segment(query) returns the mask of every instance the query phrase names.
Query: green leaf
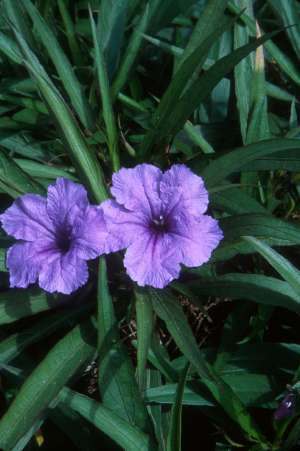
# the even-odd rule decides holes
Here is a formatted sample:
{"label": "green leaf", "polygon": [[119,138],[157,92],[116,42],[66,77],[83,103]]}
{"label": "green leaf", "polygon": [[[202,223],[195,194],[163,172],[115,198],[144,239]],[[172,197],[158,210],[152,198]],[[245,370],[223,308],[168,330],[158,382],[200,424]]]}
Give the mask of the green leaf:
{"label": "green leaf", "polygon": [[6,266],[6,249],[0,249],[0,272],[8,272],[8,270]]}
{"label": "green leaf", "polygon": [[90,321],[76,327],[56,344],[47,355],[26,380],[6,413],[2,418],[0,424],[0,448],[7,449],[13,448],[21,437],[31,428],[34,423],[45,411],[58,394],[61,389],[67,382],[82,366],[89,359],[91,359],[95,351],[95,329]]}
{"label": "green leaf", "polygon": [[59,296],[49,295],[42,291],[37,289],[29,289],[25,290],[21,289],[12,289],[0,293],[0,324],[4,324],[11,323],[18,320],[58,306],[61,302],[61,298]]}
{"label": "green leaf", "polygon": [[31,17],[37,33],[52,61],[60,77],[62,83],[65,89],[68,94],[74,108],[83,123],[84,127],[92,129],[93,127],[93,121],[90,108],[84,94],[83,89],[80,84],[67,57],[61,48],[53,32],[41,15],[36,7],[32,4],[30,0],[21,0],[27,12]]}
{"label": "green leaf", "polygon": [[57,5],[64,24],[66,34],[68,41],[69,47],[71,51],[74,64],[78,66],[82,65],[82,58],[83,56],[80,49],[76,36],[75,30],[75,26],[72,20],[70,12],[70,5],[68,0],[58,0]]}
{"label": "green leaf", "polygon": [[150,294],[154,309],[160,318],[165,322],[170,333],[178,347],[184,355],[196,369],[203,382],[230,417],[239,424],[242,429],[248,434],[263,444],[267,442],[255,424],[252,418],[246,410],[243,404],[235,393],[222,379],[204,359],[199,350],[197,344],[185,317],[181,308],[178,303],[176,298],[171,297],[169,293],[155,291],[151,289]]}
{"label": "green leaf", "polygon": [[[200,77],[196,79],[184,93],[181,98],[175,97],[176,101],[176,105],[169,111],[167,115],[160,116],[146,136],[141,150],[142,154],[146,154],[152,148],[154,144],[158,145],[162,141],[169,141],[183,126],[193,112],[208,95],[213,89],[241,60],[271,37],[279,32],[275,32],[266,35],[263,37],[238,49],[226,56],[220,59]],[[198,50],[196,50],[186,61],[178,72],[176,77],[179,77],[180,73],[193,58]],[[169,98],[170,87],[167,92]],[[159,106],[159,109],[163,107]]]}
{"label": "green leaf", "polygon": [[108,69],[109,79],[111,80],[116,70],[119,61],[121,48],[123,43],[125,29],[127,18],[128,0],[101,0],[100,5],[100,11],[97,29],[98,39],[99,43],[101,43],[102,51],[105,56],[106,65]]}
{"label": "green leaf", "polygon": [[[149,416],[151,417],[153,425],[154,425],[155,435],[159,444],[159,451],[166,451],[166,440],[169,429],[169,424],[166,424],[165,417],[166,413],[168,414],[168,412],[162,412],[162,407],[159,405],[150,404],[148,407]],[[162,381],[161,375],[159,371],[155,369],[147,369],[147,377],[146,388],[149,389],[161,385]]]}
{"label": "green leaf", "polygon": [[210,279],[202,278],[201,281],[191,282],[187,285],[192,289],[195,294],[221,297],[241,300],[246,299],[262,304],[282,307],[298,313],[300,312],[300,295],[296,294],[289,284],[276,278],[255,274],[248,274],[230,273],[225,275]]}
{"label": "green leaf", "polygon": [[30,160],[35,160],[42,161],[51,159],[51,154],[47,150],[44,145],[37,141],[32,138],[32,136],[27,133],[20,132],[14,133],[9,134],[5,133],[0,133],[0,145],[4,148],[17,154],[30,158]]}
{"label": "green leaf", "polygon": [[[248,118],[250,111],[251,102],[249,86],[250,86],[253,67],[253,61],[252,54],[250,54],[242,60],[234,69],[235,85],[235,90],[237,101],[237,107],[239,112],[239,116],[241,132],[244,144],[246,141],[246,136],[248,124]],[[249,32],[247,27],[239,22],[236,22],[234,26],[234,48],[236,49],[249,42]],[[236,5],[240,8],[246,8],[247,13],[252,17],[253,15],[253,9],[252,4],[246,0],[233,0],[235,5]]]}
{"label": "green leaf", "polygon": [[[209,51],[217,39],[222,35],[224,31],[232,26],[234,22],[234,20],[223,19],[212,33],[202,42],[195,49],[186,59],[178,70],[168,87],[161,100],[157,109],[154,114],[152,121],[152,127],[146,136],[141,149],[142,153],[147,154],[156,142],[157,143],[161,138],[162,140],[164,127],[167,127],[168,122],[173,115],[174,111],[177,107],[180,96],[184,93],[196,70],[200,71],[204,63]],[[187,121],[189,115],[186,118]]]}
{"label": "green leaf", "polygon": [[118,136],[116,122],[112,106],[109,82],[106,69],[104,57],[101,44],[99,40],[91,10],[89,10],[93,40],[95,51],[95,57],[96,67],[102,103],[102,112],[106,128],[107,142],[111,160],[113,169],[114,171],[118,171],[120,168],[118,145]]}
{"label": "green leaf", "polygon": [[74,326],[79,317],[82,317],[87,311],[91,309],[91,305],[86,305],[82,307],[73,309],[70,311],[64,312],[60,311],[57,313],[50,315],[34,324],[33,326],[17,332],[8,337],[0,342],[0,364],[3,363],[7,364],[23,352],[27,347],[52,334],[61,328],[64,328]]}
{"label": "green leaf", "polygon": [[242,167],[242,172],[251,171],[271,171],[280,170],[294,172],[300,172],[300,160],[299,149],[292,149],[286,151],[278,152],[274,155],[268,155],[259,157],[253,161],[246,165]]}
{"label": "green leaf", "polygon": [[55,179],[61,177],[67,178],[74,181],[78,181],[76,177],[72,173],[67,170],[62,169],[58,167],[47,165],[46,163],[42,164],[28,159],[24,159],[16,158],[14,160],[19,167],[25,172],[30,175],[34,178],[38,178]]}
{"label": "green leaf", "polygon": [[[286,52],[284,52],[278,47],[270,40],[264,44],[270,56],[270,57],[274,59],[282,71],[286,73],[295,83],[300,84],[300,74],[296,66],[291,59],[287,56]],[[242,21],[246,24],[250,31],[252,36],[256,36],[256,24],[254,20],[246,14],[244,12],[240,17]],[[228,6],[229,11],[236,14],[240,14],[240,10],[238,6],[237,8],[232,1],[229,1]]]}
{"label": "green leaf", "polygon": [[275,245],[280,246],[286,246],[298,244],[300,243],[300,227],[295,223],[282,220],[267,214],[261,214],[259,213],[255,214],[250,214],[236,215],[224,218],[220,220],[220,225],[225,235],[227,241],[232,241],[238,239],[244,235],[251,235],[261,239],[270,238]]}
{"label": "green leaf", "polygon": [[243,235],[251,235],[263,240],[263,241],[275,246],[289,246],[299,244],[300,240],[300,228],[296,224],[281,220],[270,215],[262,214],[255,214],[251,214],[235,215],[224,218],[220,220],[220,226],[224,233],[226,239],[221,244],[214,252],[212,256],[212,261],[218,261],[227,260],[238,254],[246,254],[255,252],[253,247],[243,239]]}
{"label": "green leaf", "polygon": [[203,170],[202,175],[204,178],[208,187],[213,186],[220,182],[233,173],[241,170],[244,165],[256,160],[256,158],[261,158],[267,155],[271,155],[277,152],[293,150],[299,149],[299,140],[295,139],[272,139],[238,148],[224,154],[225,155],[220,156],[213,161]]}
{"label": "green leaf", "polygon": [[225,9],[229,0],[212,0],[207,2],[205,7],[201,13],[197,22],[193,29],[193,31],[181,57],[178,62],[177,69],[178,70],[186,59],[193,53],[195,49],[199,47],[210,35],[212,35],[216,28],[218,28],[223,19]]}
{"label": "green leaf", "polygon": [[266,215],[268,213],[266,209],[258,202],[252,197],[240,189],[235,187],[232,188],[224,186],[224,188],[216,192],[210,191],[210,202],[213,207],[221,210],[231,214],[261,213]]}
{"label": "green leaf", "polygon": [[67,144],[70,155],[82,178],[86,185],[90,190],[96,201],[100,202],[107,197],[107,193],[103,174],[100,166],[95,156],[88,148],[86,142],[73,117],[71,112],[58,91],[55,87],[36,57],[31,51],[21,35],[15,31],[16,36],[21,47],[25,55],[27,60],[25,64],[30,73],[36,82],[46,102],[53,114],[59,126],[61,132]]}
{"label": "green leaf", "polygon": [[127,352],[120,339],[118,329],[118,323],[114,313],[113,303],[109,292],[107,280],[106,265],[104,257],[101,257],[99,261],[98,290],[98,338],[99,360],[99,388],[104,405],[129,423],[137,426],[142,430],[149,430],[149,420],[146,408],[143,402],[135,379],[134,370]]}
{"label": "green leaf", "polygon": [[[246,406],[253,407],[263,407],[261,406],[274,408],[274,398],[276,395],[272,381],[272,376],[260,374],[247,374],[246,372],[241,374],[228,374],[222,376],[225,382],[232,387]],[[212,407],[216,408],[203,384],[192,382],[188,382],[184,388],[182,404],[184,405],[204,407]],[[145,395],[147,401],[151,403],[168,404],[173,404],[177,386],[174,384],[168,384],[159,386],[146,390]]]}
{"label": "green leaf", "polygon": [[154,326],[154,318],[152,304],[149,300],[148,296],[145,295],[142,290],[136,290],[135,294],[136,300],[135,304],[136,310],[137,332],[137,372],[139,387],[143,392],[146,382],[146,365],[152,337]]}
{"label": "green leaf", "polygon": [[0,51],[2,52],[10,59],[14,62],[18,64],[22,64],[22,56],[17,45],[11,38],[4,34],[4,33],[0,32]]}
{"label": "green leaf", "polygon": [[293,266],[289,261],[265,243],[251,236],[245,236],[244,239],[253,246],[254,249],[261,254],[278,273],[285,279],[295,292],[298,297],[300,294],[300,271]]}
{"label": "green leaf", "polygon": [[111,410],[100,404],[88,397],[75,392],[67,388],[64,388],[60,395],[60,400],[64,405],[77,412],[116,442],[119,445],[123,448],[129,451],[155,451],[156,447],[148,436],[140,430],[124,420]]}
{"label": "green leaf", "polygon": [[184,393],[185,386],[190,366],[191,365],[187,364],[182,373],[180,377],[179,382],[176,389],[175,399],[174,403],[172,407],[171,415],[170,428],[168,435],[167,446],[167,451],[181,451],[181,437],[182,433],[181,429],[182,417],[182,404]]}
{"label": "green leaf", "polygon": [[29,24],[23,8],[21,2],[16,2],[12,0],[3,0],[4,10],[9,20],[19,32],[20,32],[31,47],[34,47],[34,40],[33,36],[32,31],[29,26]]}
{"label": "green leaf", "polygon": [[149,8],[147,5],[144,12],[134,30],[129,41],[124,54],[121,61],[120,66],[112,86],[112,98],[115,99],[116,97],[124,87],[127,83],[130,75],[133,70],[135,64],[137,60],[143,41],[143,33],[146,32],[149,21]]}
{"label": "green leaf", "polygon": [[295,450],[299,443],[300,435],[300,420],[299,418],[295,424],[294,424],[287,437],[286,440],[283,445],[283,451]]}
{"label": "green leaf", "polygon": [[278,0],[268,0],[274,13],[279,19],[281,23],[286,27],[286,33],[299,60],[300,57],[300,40],[299,17],[299,11],[297,7],[297,3],[292,1]]}
{"label": "green leaf", "polygon": [[13,159],[8,156],[2,151],[0,151],[0,181],[3,188],[6,192],[14,197],[17,197],[28,192],[31,193],[44,194],[44,190],[42,186],[31,178],[27,173],[23,171]]}
{"label": "green leaf", "polygon": [[93,426],[86,421],[80,414],[66,406],[65,404],[59,403],[56,407],[49,412],[49,418],[71,441],[78,450],[93,451],[98,451],[99,447],[99,436]]}

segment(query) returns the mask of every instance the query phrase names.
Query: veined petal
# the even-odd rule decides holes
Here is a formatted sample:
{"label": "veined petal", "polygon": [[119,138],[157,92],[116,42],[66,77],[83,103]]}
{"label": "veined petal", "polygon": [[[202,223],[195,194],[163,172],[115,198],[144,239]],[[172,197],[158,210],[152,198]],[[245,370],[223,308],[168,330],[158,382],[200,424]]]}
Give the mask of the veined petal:
{"label": "veined petal", "polygon": [[68,226],[72,226],[79,212],[81,212],[89,205],[86,191],[84,187],[67,179],[62,178],[58,178],[55,183],[56,184],[48,186],[47,203],[47,212],[54,225],[59,228]]}
{"label": "veined petal", "polygon": [[199,266],[207,262],[210,258],[213,251],[218,245],[223,238],[223,234],[216,220],[207,215],[202,215],[197,219],[183,215],[177,215],[175,220],[170,225],[169,234],[173,236],[174,240],[174,244],[181,253],[180,262],[189,267],[194,267]]}
{"label": "veined petal", "polygon": [[26,288],[29,284],[33,283],[37,280],[39,267],[39,263],[35,261],[32,257],[32,243],[28,242],[29,243],[18,243],[9,248],[7,252],[7,256],[6,263],[9,270],[10,278],[10,287]]}
{"label": "veined petal", "polygon": [[107,229],[102,208],[95,206],[90,206],[86,208],[84,217],[79,219],[78,225],[74,223],[73,238],[74,242],[73,247],[78,257],[84,260],[94,259],[101,254],[111,252],[110,243]]}
{"label": "veined petal", "polygon": [[133,211],[139,211],[150,216],[155,216],[160,214],[161,206],[161,201],[159,197],[159,185],[162,175],[160,169],[152,165],[146,164],[141,164],[133,168],[129,169],[121,168],[118,172],[114,173],[112,178],[113,184],[111,190],[111,192],[119,204],[123,205],[127,209]]}
{"label": "veined petal", "polygon": [[163,288],[174,279],[178,278],[180,269],[179,260],[179,255],[176,248],[173,244],[174,239],[166,234],[158,234],[146,232],[139,236],[128,248],[125,254],[124,262],[128,275],[141,286],[149,285],[155,288]]}
{"label": "veined petal", "polygon": [[7,234],[11,235],[17,239],[21,239],[27,241],[34,241],[43,237],[52,237],[54,232],[53,226],[48,216],[46,208],[46,201],[42,196],[34,194],[26,194],[17,199],[0,217],[3,229],[5,230]]}
{"label": "veined petal", "polygon": [[101,205],[108,233],[106,245],[106,252],[111,252],[123,249],[129,246],[134,241],[138,239],[147,229],[148,217],[138,212],[133,212],[126,209],[113,200],[106,200]]}
{"label": "veined petal", "polygon": [[174,206],[174,199],[181,197],[180,198],[180,204],[185,207],[188,213],[195,216],[205,213],[208,205],[208,193],[204,185],[203,179],[195,174],[186,166],[182,164],[176,164],[163,174],[160,186],[161,197],[167,212]]}
{"label": "veined petal", "polygon": [[86,262],[77,256],[76,252],[72,251],[62,255],[58,254],[49,262],[45,263],[42,267],[39,274],[39,286],[50,293],[57,292],[65,294],[69,294],[76,290],[87,282],[88,278],[88,270]]}

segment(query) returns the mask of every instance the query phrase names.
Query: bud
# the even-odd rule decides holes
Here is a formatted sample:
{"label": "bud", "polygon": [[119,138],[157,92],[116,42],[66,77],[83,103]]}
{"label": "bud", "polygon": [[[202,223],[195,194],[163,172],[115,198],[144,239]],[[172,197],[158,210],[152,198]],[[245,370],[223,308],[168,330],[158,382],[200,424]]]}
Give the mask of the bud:
{"label": "bud", "polygon": [[294,393],[288,393],[281,402],[274,414],[274,419],[277,421],[284,419],[284,418],[293,416],[295,412],[296,400],[296,394]]}

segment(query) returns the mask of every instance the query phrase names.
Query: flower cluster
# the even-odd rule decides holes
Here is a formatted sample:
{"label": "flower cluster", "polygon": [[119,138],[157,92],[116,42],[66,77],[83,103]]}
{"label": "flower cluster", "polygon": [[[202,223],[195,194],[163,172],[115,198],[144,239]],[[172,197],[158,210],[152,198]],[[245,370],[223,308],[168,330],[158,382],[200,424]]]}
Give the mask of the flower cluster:
{"label": "flower cluster", "polygon": [[87,282],[88,276],[87,260],[95,258],[100,255],[126,249],[124,263],[128,275],[141,286],[148,285],[157,288],[162,288],[179,276],[181,264],[190,267],[199,266],[208,261],[212,252],[216,248],[223,236],[216,220],[205,214],[208,204],[208,194],[202,179],[194,174],[184,165],[174,165],[164,173],[154,165],[142,164],[130,169],[122,169],[113,175],[113,182],[111,192],[116,200],[107,200],[97,206],[89,205],[86,191],[82,186],[66,179],[60,178],[48,188],[47,198],[33,194],[27,194],[17,199],[0,217],[3,229],[10,235],[20,240],[9,249],[7,255],[7,266],[10,271],[10,287],[26,287],[30,284],[38,281],[40,287],[49,292],[58,292],[69,294]]}

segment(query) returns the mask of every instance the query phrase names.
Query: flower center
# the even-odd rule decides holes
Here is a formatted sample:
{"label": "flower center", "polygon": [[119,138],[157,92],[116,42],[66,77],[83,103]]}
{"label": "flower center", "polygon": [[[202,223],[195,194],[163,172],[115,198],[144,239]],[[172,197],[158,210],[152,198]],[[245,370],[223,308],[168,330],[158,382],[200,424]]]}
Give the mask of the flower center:
{"label": "flower center", "polygon": [[72,243],[72,239],[71,232],[69,228],[65,228],[67,229],[61,229],[56,231],[55,242],[58,249],[63,253],[67,253],[70,249]]}
{"label": "flower center", "polygon": [[167,231],[167,224],[165,218],[161,215],[157,218],[155,218],[151,220],[151,224],[150,225],[152,230],[158,233],[162,233]]}

